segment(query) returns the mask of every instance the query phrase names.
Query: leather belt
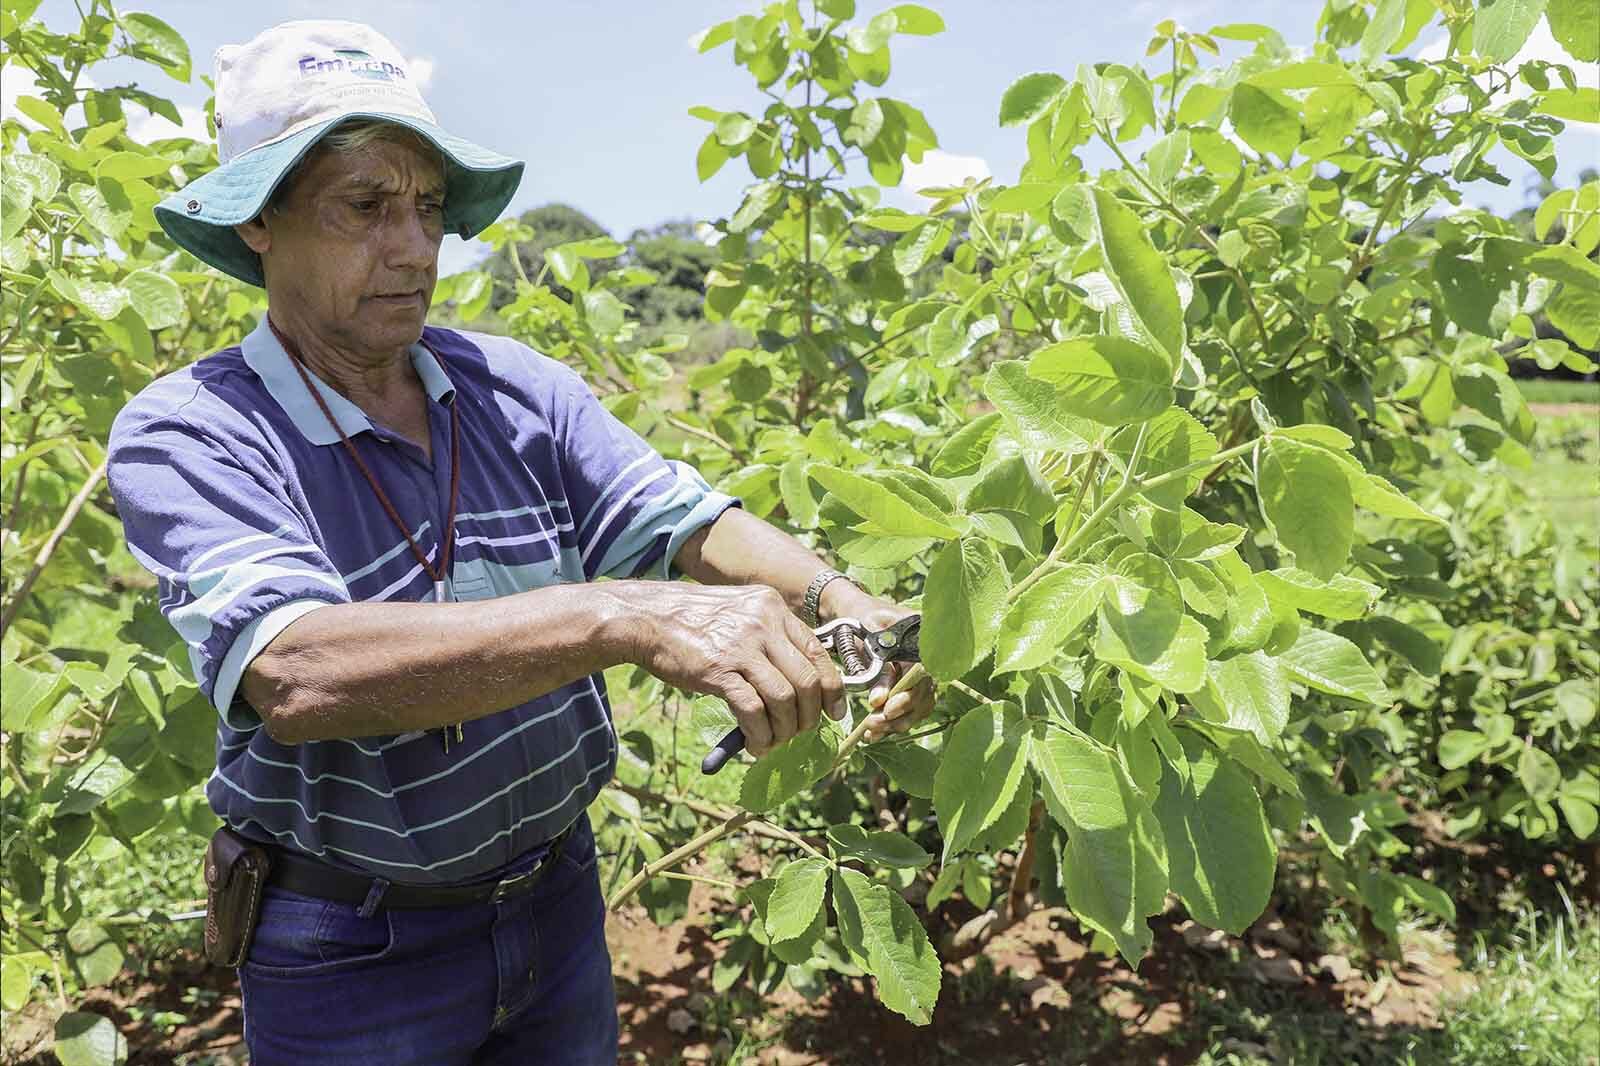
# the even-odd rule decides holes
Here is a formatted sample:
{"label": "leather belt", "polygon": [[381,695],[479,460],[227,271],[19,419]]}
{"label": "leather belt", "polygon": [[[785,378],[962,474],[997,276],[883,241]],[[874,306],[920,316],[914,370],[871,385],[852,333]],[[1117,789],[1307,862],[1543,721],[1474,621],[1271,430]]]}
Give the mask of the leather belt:
{"label": "leather belt", "polygon": [[[576,825],[575,820],[548,843],[546,852],[530,869],[501,878],[456,884],[429,885],[388,882],[381,885],[381,897],[377,906],[401,909],[420,909],[497,902],[519,897],[532,890],[561,855],[564,845]],[[271,845],[261,845],[269,852],[270,864],[267,885],[305,895],[359,906],[365,904],[377,889],[381,879],[337,868],[295,852]]]}

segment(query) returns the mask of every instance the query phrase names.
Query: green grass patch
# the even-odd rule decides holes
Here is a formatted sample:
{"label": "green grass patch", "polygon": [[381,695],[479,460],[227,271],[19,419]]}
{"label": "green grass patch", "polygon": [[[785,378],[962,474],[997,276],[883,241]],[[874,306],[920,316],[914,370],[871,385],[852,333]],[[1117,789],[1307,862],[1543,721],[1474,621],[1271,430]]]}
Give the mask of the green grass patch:
{"label": "green grass patch", "polygon": [[1533,463],[1531,468],[1518,474],[1524,488],[1542,503],[1559,529],[1570,532],[1592,546],[1600,537],[1600,415],[1582,413],[1547,417],[1540,420],[1533,448]]}
{"label": "green grass patch", "polygon": [[1209,1048],[1195,1060],[1195,1066],[1487,1066],[1595,1066],[1600,1048],[1600,914],[1542,913],[1526,907],[1509,927],[1492,930],[1492,939],[1481,938],[1462,960],[1477,982],[1472,992],[1443,1004],[1438,1028],[1423,1029],[1405,1025],[1373,1027],[1360,1017],[1244,986],[1231,986],[1229,995],[1206,1007],[1193,1024],[1210,1033]]}
{"label": "green grass patch", "polygon": [[1550,404],[1600,404],[1600,381],[1584,381],[1550,378],[1531,378],[1519,380],[1517,384],[1524,397],[1529,403]]}

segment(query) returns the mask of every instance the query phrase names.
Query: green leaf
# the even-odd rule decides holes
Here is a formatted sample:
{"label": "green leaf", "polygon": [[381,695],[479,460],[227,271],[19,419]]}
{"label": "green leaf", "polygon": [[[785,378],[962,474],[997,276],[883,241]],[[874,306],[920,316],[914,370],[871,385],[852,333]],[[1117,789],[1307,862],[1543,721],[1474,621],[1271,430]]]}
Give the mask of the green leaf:
{"label": "green leaf", "polygon": [[896,31],[902,34],[913,35],[932,35],[942,32],[945,28],[945,23],[939,14],[924,6],[906,3],[896,5],[888,10],[896,18]]}
{"label": "green leaf", "polygon": [[949,516],[940,516],[932,502],[915,494],[902,495],[873,480],[833,467],[817,466],[810,469],[809,476],[821,484],[853,512],[870,521],[885,532],[901,536],[932,537],[949,540],[959,536],[961,531],[943,520]]}
{"label": "green leaf", "polygon": [[1322,448],[1276,439],[1267,445],[1258,465],[1258,489],[1263,510],[1283,546],[1293,552],[1300,567],[1323,579],[1330,578],[1347,563],[1354,538],[1354,500],[1341,462]]}
{"label": "green leaf", "polygon": [[[1191,414],[1174,406],[1145,424],[1145,443],[1137,475],[1146,479],[1171,472],[1217,454],[1218,442]],[[1186,498],[1203,480],[1207,470],[1201,467],[1185,477],[1142,491],[1141,495],[1157,507],[1174,512],[1180,511]],[[1119,430],[1113,439],[1111,449],[1125,464],[1130,461],[1138,433],[1136,426]]]}
{"label": "green leaf", "polygon": [[1438,747],[1438,755],[1441,767],[1447,770],[1459,769],[1480,756],[1491,746],[1489,739],[1480,732],[1452,729],[1447,731],[1441,736]]}
{"label": "green leaf", "polygon": [[1545,92],[1539,96],[1536,108],[1539,112],[1565,120],[1594,124],[1600,122],[1600,89],[1592,87],[1581,87],[1574,89],[1558,89]]}
{"label": "green leaf", "polygon": [[1561,795],[1556,801],[1572,832],[1580,840],[1586,840],[1595,833],[1597,827],[1600,827],[1600,810],[1586,800],[1575,796]]}
{"label": "green leaf", "polygon": [[1438,644],[1417,628],[1390,617],[1375,616],[1362,623],[1364,629],[1404,658],[1422,675],[1432,677],[1438,675],[1442,666],[1443,651]]}
{"label": "green leaf", "polygon": [[128,293],[129,303],[150,329],[157,330],[178,324],[183,319],[184,303],[179,285],[168,276],[141,268],[122,279],[122,284]]}
{"label": "green leaf", "polygon": [[832,731],[819,727],[798,734],[773,748],[748,770],[741,784],[740,804],[748,810],[766,811],[799,794],[830,770],[839,743]]}
{"label": "green leaf", "polygon": [[888,738],[863,747],[867,756],[888,774],[896,788],[909,795],[924,799],[932,799],[939,757],[916,742]]}
{"label": "green leaf", "polygon": [[8,1013],[22,1009],[27,1003],[37,975],[49,966],[49,956],[41,951],[13,952],[0,959],[0,1004]]}
{"label": "green leaf", "polygon": [[942,977],[941,964],[911,906],[896,892],[856,871],[842,867],[833,875],[833,895],[842,942],[853,959],[876,979],[878,997],[885,1005],[919,1026],[929,1023],[939,994]]}
{"label": "green leaf", "polygon": [[1195,707],[1207,720],[1236,729],[1248,731],[1263,745],[1271,745],[1277,742],[1288,720],[1290,708],[1290,690],[1288,677],[1279,661],[1261,652],[1257,651],[1207,663],[1205,686],[1189,695]]}
{"label": "green leaf", "polygon": [[718,139],[714,131],[706,135],[696,156],[696,172],[699,181],[705,182],[717,173],[730,157],[727,150]]}
{"label": "green leaf", "polygon": [[119,944],[100,925],[83,918],[69,929],[66,938],[73,966],[84,983],[91,986],[108,984],[121,972],[124,960],[123,952]]}
{"label": "green leaf", "polygon": [[1538,747],[1528,746],[1523,748],[1518,762],[1517,777],[1532,799],[1542,801],[1548,801],[1554,799],[1561,785],[1562,778],[1560,766],[1549,753]]}
{"label": "green leaf", "polygon": [[1033,670],[1050,661],[1061,646],[1094,612],[1104,591],[1104,572],[1100,567],[1087,564],[1073,564],[1048,574],[1023,592],[1011,605],[1002,619],[996,642],[996,672]]}
{"label": "green leaf", "polygon": [[1049,383],[1030,377],[1026,365],[1021,360],[1007,360],[993,364],[984,379],[984,394],[1013,425],[1025,446],[1036,451],[1055,450],[1074,454],[1088,450],[1090,439],[1097,435],[1095,425],[1085,420],[1072,416],[1064,405],[1059,390]]}
{"label": "green leaf", "polygon": [[1286,162],[1300,143],[1301,131],[1299,108],[1292,99],[1278,91],[1260,88],[1246,82],[1235,86],[1230,104],[1229,113],[1240,138],[1249,146],[1262,153],[1271,153]]}
{"label": "green leaf", "polygon": [[28,186],[35,202],[46,203],[53,199],[60,187],[61,175],[60,168],[50,160],[39,155],[12,153],[6,158],[9,174]]}
{"label": "green leaf", "polygon": [[1186,774],[1165,765],[1155,808],[1167,846],[1172,890],[1183,900],[1192,917],[1203,925],[1240,934],[1263,912],[1270,896],[1276,867],[1276,852],[1259,795],[1245,774],[1198,738],[1188,733],[1180,735],[1187,762]]}
{"label": "green leaf", "polygon": [[1519,52],[1530,36],[1544,11],[1546,0],[1479,0],[1478,9],[1473,25],[1474,52],[1494,63],[1508,62]]}
{"label": "green leaf", "polygon": [[182,36],[163,20],[144,12],[133,12],[120,15],[121,25],[130,38],[153,58],[176,80],[188,84],[191,76],[191,61],[188,47]]}
{"label": "green leaf", "polygon": [[170,159],[141,152],[118,151],[105,156],[95,167],[96,180],[107,179],[119,182],[167,175],[173,164]]}
{"label": "green leaf", "polygon": [[1491,323],[1491,314],[1498,300],[1498,286],[1494,272],[1488,270],[1485,263],[1471,258],[1463,246],[1456,244],[1446,244],[1435,253],[1432,273],[1442,298],[1443,309],[1456,324],[1475,333],[1497,339],[1501,332]]}
{"label": "green leaf", "polygon": [[[132,217],[131,207],[125,203],[113,205],[106,193],[107,185],[94,185],[76,183],[68,188],[68,197],[83,213],[90,225],[112,240],[120,239],[128,228]],[[116,317],[112,314],[104,317]]]}
{"label": "green leaf", "polygon": [[97,1014],[86,1012],[68,1012],[57,1020],[54,1031],[54,1052],[62,1066],[120,1066],[127,1061],[129,1051],[127,1041],[110,1019]]}
{"label": "green leaf", "polygon": [[1364,616],[1382,594],[1382,589],[1363,581],[1343,575],[1336,575],[1326,582],[1305,571],[1293,568],[1257,572],[1256,577],[1270,599],[1297,609],[1335,619],[1356,619]]}
{"label": "green leaf", "polygon": [[1012,454],[990,463],[966,492],[962,504],[965,511],[1015,511],[1024,513],[1034,521],[1043,522],[1055,513],[1057,504],[1049,484],[1026,455]]}
{"label": "green leaf", "polygon": [[1381,475],[1363,471],[1351,464],[1346,466],[1345,470],[1355,504],[1367,510],[1390,517],[1424,521],[1441,525],[1449,525],[1445,519],[1428,511],[1407,496]]}
{"label": "green leaf", "polygon": [[1032,73],[1023,76],[1012,83],[1003,93],[999,115],[999,122],[1002,127],[1031,122],[1047,111],[1067,85],[1065,79],[1055,73]]}
{"label": "green leaf", "polygon": [[923,664],[936,679],[947,681],[957,679],[973,668],[994,646],[1010,583],[1008,572],[993,546],[983,539],[965,537],[942,548],[929,570],[923,591],[923,621],[920,643]]}
{"label": "green leaf", "polygon": [[1336,634],[1307,626],[1302,628],[1298,640],[1280,656],[1279,660],[1292,677],[1319,691],[1380,706],[1387,706],[1392,700],[1383,682],[1355,644]]}
{"label": "green leaf", "polygon": [[827,835],[841,857],[858,859],[871,866],[897,868],[921,868],[932,862],[933,856],[909,837],[901,833],[885,831],[870,831],[855,825],[846,824],[831,826]]}
{"label": "green leaf", "polygon": [[901,275],[908,276],[916,273],[932,258],[943,253],[954,232],[953,224],[944,220],[935,220],[905,234],[895,244],[891,255],[896,269]]}
{"label": "green leaf", "polygon": [[1399,36],[1404,26],[1407,0],[1379,0],[1376,8],[1361,39],[1361,57],[1364,63],[1372,63],[1384,55]]}
{"label": "green leaf", "polygon": [[1060,868],[1068,904],[1083,923],[1113,938],[1125,959],[1135,966],[1151,945],[1152,935],[1145,918],[1161,911],[1168,887],[1167,847],[1158,820],[1113,753],[1085,737],[1053,729],[1032,744],[1031,763],[1039,777],[1047,809],[1069,835]]}
{"label": "green leaf", "polygon": [[36,711],[48,710],[56,697],[65,689],[65,681],[61,674],[49,674],[24,667],[13,661],[7,661],[0,668],[0,687],[3,687],[7,728],[8,732],[19,733],[41,728],[34,716]]}
{"label": "green leaf", "polygon": [[1246,84],[1268,90],[1294,90],[1311,89],[1333,85],[1358,85],[1356,77],[1342,64],[1313,60],[1302,60],[1267,69],[1248,78]]}
{"label": "green leaf", "polygon": [[1016,791],[1028,759],[1029,735],[1021,709],[1012,703],[990,703],[969,710],[952,729],[945,744],[935,782],[933,801],[944,842],[943,864],[965,848],[1006,810]]}
{"label": "green leaf", "polygon": [[774,941],[790,940],[805,934],[821,908],[827,884],[829,865],[824,859],[809,857],[790,862],[779,875],[764,914],[764,923],[770,939]]}
{"label": "green leaf", "polygon": [[1545,13],[1551,34],[1568,54],[1581,62],[1592,63],[1600,59],[1600,34],[1595,33],[1595,27],[1600,24],[1600,0],[1548,0]]}
{"label": "green leaf", "polygon": [[1096,187],[1090,191],[1102,257],[1102,268],[1122,298],[1139,331],[1166,357],[1169,367],[1177,366],[1182,357],[1184,341],[1183,311],[1175,282],[1165,260],[1150,241],[1149,228],[1139,216],[1108,191]]}
{"label": "green leaf", "polygon": [[1102,335],[1069,340],[1048,346],[1033,355],[1028,363],[1030,376],[1056,386],[1058,403],[1070,414],[1108,425],[1120,425],[1147,421],[1174,404],[1173,367],[1163,355],[1139,343],[1119,337]]}
{"label": "green leaf", "polygon": [[1167,564],[1151,553],[1135,553],[1124,558],[1116,567],[1117,577],[1111,580],[1099,608],[1100,623],[1095,649],[1096,657],[1179,694],[1193,692],[1205,682],[1207,632],[1199,622],[1184,613],[1181,591]]}

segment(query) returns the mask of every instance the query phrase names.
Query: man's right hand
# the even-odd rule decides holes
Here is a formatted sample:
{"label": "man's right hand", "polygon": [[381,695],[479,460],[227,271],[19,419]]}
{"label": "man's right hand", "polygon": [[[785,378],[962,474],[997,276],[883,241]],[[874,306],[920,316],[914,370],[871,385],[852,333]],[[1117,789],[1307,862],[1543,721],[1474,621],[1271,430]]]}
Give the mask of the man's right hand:
{"label": "man's right hand", "polygon": [[817,724],[824,707],[833,719],[843,718],[845,692],[839,671],[819,639],[789,609],[780,593],[766,585],[720,586],[651,581],[609,582],[635,613],[631,630],[629,660],[671,685],[686,691],[713,695],[725,699],[746,736],[746,748],[755,756]]}

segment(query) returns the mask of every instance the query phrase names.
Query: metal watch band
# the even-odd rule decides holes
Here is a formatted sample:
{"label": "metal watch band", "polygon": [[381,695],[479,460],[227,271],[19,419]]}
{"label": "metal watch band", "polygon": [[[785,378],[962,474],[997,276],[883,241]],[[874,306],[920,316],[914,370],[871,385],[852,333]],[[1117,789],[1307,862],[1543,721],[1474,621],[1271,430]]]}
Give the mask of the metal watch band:
{"label": "metal watch band", "polygon": [[812,579],[805,592],[803,606],[803,619],[806,624],[814,628],[819,624],[818,614],[821,594],[827,584],[837,578],[851,579],[841,572],[830,568],[821,571]]}

